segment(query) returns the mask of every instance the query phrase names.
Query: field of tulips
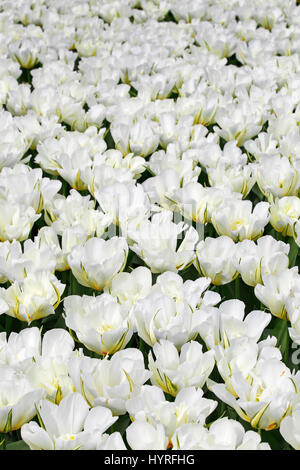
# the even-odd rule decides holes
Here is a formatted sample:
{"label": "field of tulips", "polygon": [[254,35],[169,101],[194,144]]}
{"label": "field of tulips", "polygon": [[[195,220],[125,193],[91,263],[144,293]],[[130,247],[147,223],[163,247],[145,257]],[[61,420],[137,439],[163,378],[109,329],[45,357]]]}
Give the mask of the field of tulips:
{"label": "field of tulips", "polygon": [[294,0],[0,0],[0,448],[10,450],[222,450],[300,450],[300,279],[299,266],[300,226],[300,5]]}

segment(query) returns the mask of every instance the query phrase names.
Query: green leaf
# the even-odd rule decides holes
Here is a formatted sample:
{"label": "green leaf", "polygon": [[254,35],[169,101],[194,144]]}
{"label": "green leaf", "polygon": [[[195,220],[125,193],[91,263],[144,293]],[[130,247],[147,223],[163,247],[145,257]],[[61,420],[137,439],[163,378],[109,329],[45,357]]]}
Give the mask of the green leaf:
{"label": "green leaf", "polygon": [[270,431],[260,430],[260,434],[261,436],[262,442],[268,442],[272,450],[291,450],[291,448],[287,442],[285,441],[280,433],[279,429],[277,429]]}
{"label": "green leaf", "polygon": [[264,199],[264,195],[263,194],[260,190],[257,184],[257,183],[252,187],[252,191],[259,200],[260,201],[262,201]]}
{"label": "green leaf", "polygon": [[273,330],[272,334],[276,336],[278,341],[277,342],[277,347],[280,349],[284,362],[287,363],[289,355],[289,345],[290,341],[288,329],[289,325],[287,321],[278,318],[275,326]]}
{"label": "green leaf", "polygon": [[118,419],[107,431],[108,434],[111,434],[115,432],[121,432],[119,433],[123,436],[124,435],[127,428],[131,422],[131,420],[127,412],[125,415],[121,415]]}
{"label": "green leaf", "polygon": [[30,450],[29,446],[22,440],[20,440],[18,441],[12,442],[8,444],[7,443],[6,450]]}
{"label": "green leaf", "polygon": [[296,261],[299,250],[299,248],[293,238],[290,238],[288,241],[290,245],[289,258],[289,267],[291,268],[296,265]]}

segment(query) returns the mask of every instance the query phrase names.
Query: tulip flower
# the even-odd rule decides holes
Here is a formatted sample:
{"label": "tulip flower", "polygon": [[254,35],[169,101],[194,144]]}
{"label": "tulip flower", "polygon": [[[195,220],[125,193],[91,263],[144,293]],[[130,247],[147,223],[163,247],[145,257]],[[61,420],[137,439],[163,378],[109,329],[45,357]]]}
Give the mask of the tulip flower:
{"label": "tulip flower", "polygon": [[233,256],[233,264],[241,275],[242,279],[246,284],[254,287],[257,284],[262,284],[262,278],[270,274],[276,274],[283,271],[288,268],[289,262],[288,254],[290,249],[290,245],[281,241],[276,241],[272,236],[266,235],[258,239],[256,243],[251,240],[245,240],[237,244],[235,252]]}
{"label": "tulip flower", "polygon": [[[159,273],[167,271],[176,271],[181,270],[192,264],[194,257],[194,247],[198,240],[198,233],[193,227],[189,227],[182,222],[178,223],[172,222],[173,213],[169,211],[165,211],[153,215],[151,221],[145,220],[141,223],[137,229],[130,232],[130,238],[134,241],[130,248],[144,260],[153,273]],[[185,236],[177,250],[177,244],[178,236],[186,230]]]}
{"label": "tulip flower", "polygon": [[103,359],[93,359],[89,357],[74,357],[69,360],[68,369],[76,390],[81,392],[89,405],[94,407],[99,405],[107,407],[112,411],[114,415],[122,415],[126,413],[126,402],[131,396],[136,391],[151,377],[152,373],[145,369],[144,360],[141,350],[133,348],[126,348],[126,349],[115,352],[109,361],[107,356]]}
{"label": "tulip flower", "polygon": [[35,389],[30,383],[25,374],[7,365],[0,365],[1,380],[0,393],[0,432],[6,433],[20,428],[25,423],[31,420],[36,414],[36,407],[40,400],[45,396],[45,392],[40,388]]}
{"label": "tulip flower", "polygon": [[221,236],[216,238],[207,237],[205,240],[199,242],[196,248],[196,258],[195,265],[200,275],[206,276],[210,278],[213,284],[218,285],[222,285],[230,282],[238,276],[238,272],[233,263],[233,258],[237,247],[230,237],[225,236]]}
{"label": "tulip flower", "polygon": [[155,356],[155,361],[151,351],[149,353],[149,368],[153,374],[151,378],[151,383],[160,387],[167,393],[171,395],[176,396],[179,391],[184,388],[193,386],[202,388],[214,367],[215,363],[213,350],[203,353],[202,349],[202,345],[197,342],[193,341],[186,343],[182,346],[180,354],[172,342],[166,340],[162,340],[154,344],[153,349]]}
{"label": "tulip flower", "polygon": [[127,260],[128,250],[128,246],[125,239],[121,237],[113,237],[107,241],[94,237],[89,239],[83,246],[78,245],[73,247],[68,257],[68,263],[74,275],[79,283],[85,286],[90,287],[96,290],[101,290],[110,284],[114,276],[123,270]]}
{"label": "tulip flower", "polygon": [[131,338],[133,331],[130,325],[128,308],[124,305],[120,305],[115,298],[108,294],[104,293],[96,297],[83,295],[82,297],[77,295],[70,296],[64,299],[64,308],[65,312],[64,316],[67,327],[74,331],[79,341],[85,345],[88,349],[101,355],[112,354],[121,349],[125,348]]}
{"label": "tulip flower", "polygon": [[124,450],[125,446],[119,433],[115,433],[110,436],[104,432],[118,419],[113,417],[111,412],[106,408],[98,406],[90,410],[85,400],[80,394],[75,392],[70,394],[62,400],[60,404],[56,405],[44,400],[39,403],[37,409],[40,425],[33,421],[22,426],[21,432],[22,438],[32,450],[100,450],[104,448],[114,450],[120,449]]}

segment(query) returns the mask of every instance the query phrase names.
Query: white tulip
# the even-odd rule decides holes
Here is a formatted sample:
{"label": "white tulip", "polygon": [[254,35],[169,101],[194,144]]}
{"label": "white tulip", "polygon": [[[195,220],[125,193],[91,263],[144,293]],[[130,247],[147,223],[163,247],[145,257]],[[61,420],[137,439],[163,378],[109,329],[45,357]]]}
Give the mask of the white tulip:
{"label": "white tulip", "polygon": [[245,317],[245,304],[241,301],[237,299],[232,299],[222,302],[218,308],[214,307],[207,307],[202,310],[202,320],[198,329],[200,335],[205,342],[208,348],[214,348],[220,344],[225,348],[229,346],[233,338],[244,336],[257,342],[262,334],[265,328],[271,320],[271,314],[264,312],[255,310],[249,313]]}
{"label": "white tulip", "polygon": [[196,259],[194,263],[200,275],[206,276],[210,278],[212,283],[216,285],[222,285],[230,282],[236,278],[238,274],[238,272],[233,262],[236,250],[236,245],[232,240],[232,239],[226,236],[221,236],[216,238],[207,237],[204,241],[200,241],[196,248]]}
{"label": "white tulip", "polygon": [[5,312],[8,315],[18,319],[21,321],[25,321],[29,324],[33,321],[55,313],[55,310],[60,302],[61,296],[66,286],[60,282],[54,275],[46,271],[38,274],[31,273],[20,282],[16,281],[9,287],[0,289],[0,298],[6,303],[8,307]]}
{"label": "white tulip", "polygon": [[272,314],[282,319],[287,320],[288,316],[285,304],[294,289],[300,290],[300,277],[298,273],[298,267],[296,266],[290,269],[286,269],[276,274],[270,274],[263,277],[263,284],[257,284],[254,290],[255,295],[263,304],[267,306]]}
{"label": "white tulip", "polygon": [[300,450],[300,431],[299,427],[300,419],[300,411],[299,406],[293,410],[291,415],[284,417],[280,424],[280,432],[284,439],[286,441],[296,450]]}
{"label": "white tulip", "polygon": [[202,388],[213,369],[215,364],[214,355],[213,350],[203,353],[202,349],[202,345],[197,342],[192,341],[183,345],[179,354],[174,344],[166,340],[162,340],[154,344],[153,349],[155,356],[155,361],[150,350],[149,355],[149,368],[152,372],[151,383],[158,386],[171,395],[176,396],[179,390],[184,388],[193,386],[198,388]]}
{"label": "white tulip", "polygon": [[133,310],[133,315],[135,319],[138,334],[148,345],[152,346],[158,341],[164,339],[171,341],[177,348],[181,348],[185,343],[195,338],[198,333],[198,328],[201,322],[201,310],[197,310],[193,311],[185,299],[181,302],[177,302],[162,292],[154,290],[143,299],[136,303]]}
{"label": "white tulip", "polygon": [[81,297],[77,295],[70,296],[64,299],[64,316],[67,327],[71,329],[76,333],[78,340],[86,346],[90,350],[102,355],[110,355],[121,349],[124,349],[131,338],[133,331],[130,325],[129,318],[129,309],[124,305],[120,305],[115,298],[108,294],[104,293],[96,297],[84,295]]}
{"label": "white tulip", "polygon": [[199,309],[202,306],[212,306],[217,304],[221,299],[220,295],[216,292],[210,291],[207,290],[210,284],[210,279],[203,277],[199,278],[194,281],[190,280],[183,281],[182,277],[179,274],[167,271],[157,277],[156,282],[152,287],[151,291],[153,292],[157,291],[161,292],[169,297],[177,303],[184,301],[188,303],[192,311]]}
{"label": "white tulip", "polygon": [[[22,426],[21,433],[22,438],[32,450],[95,450],[101,449],[103,445],[110,444],[105,441],[109,440],[112,442],[109,435],[104,433],[116,420],[108,409],[103,407],[96,407],[90,410],[85,400],[80,394],[75,392],[70,394],[61,401],[59,405],[53,404],[45,400],[41,401],[38,407],[38,414],[40,422],[40,426],[34,421]],[[119,434],[118,439],[120,445],[120,449],[126,449]],[[116,450],[113,445],[111,449]]]}
{"label": "white tulip", "polygon": [[127,348],[123,350],[115,352],[109,361],[107,356],[103,359],[95,359],[85,356],[83,358],[75,357],[70,359],[68,365],[68,369],[76,390],[81,392],[89,405],[94,407],[99,405],[110,408],[114,415],[122,415],[126,413],[126,401],[131,397],[132,393],[139,389],[152,375],[145,367],[143,355],[140,350],[133,348]]}
{"label": "white tulip", "polygon": [[7,365],[1,365],[0,368],[1,377],[0,396],[0,431],[6,433],[18,429],[25,423],[31,420],[36,414],[36,406],[41,398],[45,396],[45,392],[41,388],[35,389],[30,383],[27,377],[21,372]]}
{"label": "white tulip", "polygon": [[295,225],[300,217],[300,199],[296,196],[286,196],[281,198],[276,198],[275,201],[271,202],[270,209],[270,223],[276,231],[281,232],[283,236],[295,236],[295,230],[294,232]]}
{"label": "white tulip", "polygon": [[174,450],[271,450],[268,443],[261,442],[261,437],[257,432],[251,431],[245,431],[242,425],[238,421],[225,417],[213,422],[208,429],[199,424],[195,423],[185,424],[177,430],[172,439],[173,447]]}
{"label": "white tulip", "polygon": [[173,435],[178,428],[185,424],[190,422],[200,423],[204,425],[207,418],[217,406],[217,402],[203,397],[203,390],[192,387],[185,388],[180,391],[174,401],[170,402],[166,400],[161,390],[154,386],[149,386],[145,385],[127,401],[126,406],[128,413],[133,421],[142,421],[147,422],[155,426],[159,423],[163,424],[170,443]]}
{"label": "white tulip", "polygon": [[264,229],[268,222],[270,217],[269,212],[269,204],[266,202],[260,202],[253,209],[251,200],[238,200],[230,203],[225,203],[217,208],[212,217],[212,222],[219,235],[226,235],[230,237],[235,241],[241,241],[245,239],[251,239],[255,240],[263,234]]}
{"label": "white tulip", "polygon": [[233,256],[233,264],[241,275],[242,279],[246,284],[254,287],[257,284],[262,284],[262,278],[269,274],[276,274],[288,268],[289,262],[288,255],[290,247],[289,245],[281,241],[276,241],[272,236],[266,235],[258,239],[256,243],[251,240],[245,240],[237,244],[235,252]]}
{"label": "white tulip", "polygon": [[244,378],[241,373],[237,372],[231,375],[230,384],[217,384],[210,380],[208,384],[209,389],[215,393],[217,397],[234,408],[241,418],[247,421],[255,428],[269,430],[275,429],[279,427],[282,420],[285,416],[291,413],[291,408],[296,396],[295,386],[299,381],[299,375],[292,374],[288,368],[282,361],[275,357],[265,355],[265,357],[259,359],[247,378]]}
{"label": "white tulip", "polygon": [[152,285],[152,277],[151,272],[147,267],[139,266],[131,271],[131,273],[123,272],[116,275],[113,279],[111,284],[109,288],[105,288],[113,297],[117,298],[118,302],[125,305],[129,307],[133,306],[137,301],[144,298],[150,292]]}
{"label": "white tulip", "polygon": [[145,421],[136,420],[127,427],[126,432],[126,438],[129,445],[132,450],[166,450],[168,445],[168,437],[166,434],[163,424],[159,423],[151,424]]}
{"label": "white tulip", "polygon": [[113,237],[106,241],[102,239],[94,237],[89,239],[83,246],[74,246],[67,258],[70,267],[74,275],[79,283],[85,286],[90,287],[96,290],[102,290],[104,287],[109,286],[114,276],[123,270],[127,261],[128,247],[126,240],[121,237]]}
{"label": "white tulip", "polygon": [[300,183],[297,170],[291,163],[287,156],[274,155],[276,156],[269,156],[260,159],[259,163],[256,168],[257,183],[262,193],[268,198],[271,194],[274,198],[279,197],[279,198],[287,196],[296,196],[299,188]]}
{"label": "white tulip", "polygon": [[[195,256],[194,249],[199,237],[197,232],[193,227],[189,227],[182,222],[176,223],[172,221],[173,213],[169,211],[163,211],[152,216],[151,220],[144,220],[136,230],[130,231],[130,238],[134,241],[130,248],[144,260],[153,273],[160,273],[168,270],[176,272],[185,268],[193,262]],[[178,236],[185,231],[187,230],[178,250],[177,245]]]}

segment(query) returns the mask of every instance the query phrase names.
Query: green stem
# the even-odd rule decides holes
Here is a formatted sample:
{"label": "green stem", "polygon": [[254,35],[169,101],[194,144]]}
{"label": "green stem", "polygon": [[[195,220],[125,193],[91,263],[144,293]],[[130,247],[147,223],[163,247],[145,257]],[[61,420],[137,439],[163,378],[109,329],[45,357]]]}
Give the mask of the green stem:
{"label": "green stem", "polygon": [[70,277],[70,283],[69,281],[70,289],[70,295],[72,295],[76,294],[76,288],[75,279],[72,273],[71,268],[69,273]]}
{"label": "green stem", "polygon": [[6,450],[6,434],[4,433],[0,433],[0,449],[2,450]]}
{"label": "green stem", "polygon": [[26,69],[26,75],[27,83],[31,84],[32,78],[31,74],[29,69]]}
{"label": "green stem", "polygon": [[235,298],[238,299],[240,298],[240,276],[238,276],[235,280]]}
{"label": "green stem", "polygon": [[7,315],[6,316],[5,323],[7,336],[11,333],[12,329],[12,324],[13,318],[11,316]]}
{"label": "green stem", "polygon": [[62,186],[62,190],[63,196],[67,197],[69,193],[69,184],[64,180],[63,179]]}

